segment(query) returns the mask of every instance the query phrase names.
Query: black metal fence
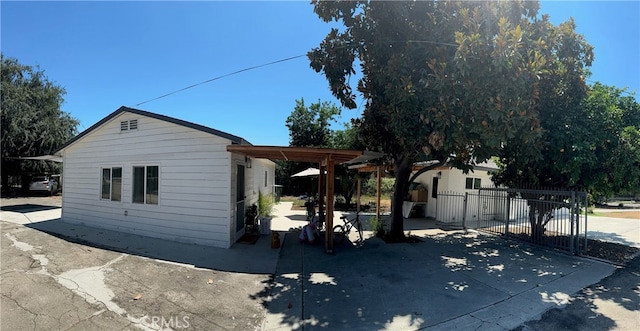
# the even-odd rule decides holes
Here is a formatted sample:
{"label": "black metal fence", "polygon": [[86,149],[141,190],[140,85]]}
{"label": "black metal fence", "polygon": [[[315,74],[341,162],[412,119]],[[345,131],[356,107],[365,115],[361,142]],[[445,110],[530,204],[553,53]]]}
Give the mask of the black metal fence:
{"label": "black metal fence", "polygon": [[582,254],[586,252],[587,242],[587,196],[586,192],[554,190],[514,189],[508,188],[482,188],[478,190],[462,193],[458,192],[439,192],[436,207],[436,220],[442,226],[453,228],[475,229],[509,237],[562,250],[572,254]]}

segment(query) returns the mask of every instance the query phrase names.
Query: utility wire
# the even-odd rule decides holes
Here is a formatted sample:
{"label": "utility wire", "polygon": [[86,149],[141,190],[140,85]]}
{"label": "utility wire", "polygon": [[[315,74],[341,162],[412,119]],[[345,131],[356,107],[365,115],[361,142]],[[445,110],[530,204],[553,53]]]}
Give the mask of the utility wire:
{"label": "utility wire", "polygon": [[[302,54],[262,64],[246,68],[216,77],[176,90],[154,98],[135,104],[136,107],[152,101],[153,101],[178,93],[210,82],[234,75],[244,72],[292,60],[302,57],[306,56],[306,54]],[[449,43],[425,40],[407,40],[401,42],[410,43],[424,43],[456,47],[460,45]],[[627,91],[621,91],[629,96],[634,94]],[[587,79],[586,82],[597,83]],[[389,43],[395,43],[401,41],[393,41]],[[340,48],[346,47],[348,46],[337,46]]]}
{"label": "utility wire", "polygon": [[282,59],[267,63],[245,68],[240,70],[219,76],[212,78],[208,80],[185,87],[165,94],[158,97],[141,102],[135,105],[136,107],[149,102],[153,101],[175,94],[198,86],[217,80],[234,75],[247,71],[267,66],[279,63],[288,61],[302,57],[306,56],[306,54],[302,54],[304,55],[299,55]]}
{"label": "utility wire", "polygon": [[[146,103],[160,99],[183,91],[220,79],[234,75],[244,72],[267,66],[296,59],[302,57],[306,56],[306,54],[303,54],[282,59],[267,63],[246,68],[233,72],[216,77],[210,79],[205,81],[201,82],[176,90],[154,98],[135,104],[135,107],[142,105]],[[424,40],[408,40],[404,41],[393,41],[389,43],[403,42],[408,43],[423,43],[436,44],[450,46],[458,46],[455,44],[432,41]],[[348,46],[336,46],[339,48],[343,48]]]}

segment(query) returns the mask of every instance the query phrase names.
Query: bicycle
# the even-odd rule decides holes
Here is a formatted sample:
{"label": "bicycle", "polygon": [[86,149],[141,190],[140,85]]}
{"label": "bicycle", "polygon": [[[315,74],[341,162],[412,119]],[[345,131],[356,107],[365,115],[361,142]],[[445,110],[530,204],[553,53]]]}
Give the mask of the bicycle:
{"label": "bicycle", "polygon": [[356,243],[359,245],[363,243],[363,227],[358,214],[349,221],[346,216],[340,217],[345,224],[333,226],[334,242],[337,244],[342,244],[346,236],[347,238],[354,227],[358,233],[358,239]]}

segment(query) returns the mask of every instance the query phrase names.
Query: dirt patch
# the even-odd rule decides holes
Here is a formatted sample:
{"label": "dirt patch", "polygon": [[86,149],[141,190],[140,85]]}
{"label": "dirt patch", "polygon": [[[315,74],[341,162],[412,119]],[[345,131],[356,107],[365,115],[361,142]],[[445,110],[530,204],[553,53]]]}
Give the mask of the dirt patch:
{"label": "dirt patch", "polygon": [[625,265],[631,261],[637,254],[640,249],[637,248],[615,243],[605,242],[597,240],[588,239],[587,244],[587,256],[607,260],[619,265]]}
{"label": "dirt patch", "polygon": [[604,217],[623,218],[632,219],[636,220],[640,220],[640,211],[617,211],[615,212],[609,212],[603,213],[600,215],[594,217],[602,216]]}

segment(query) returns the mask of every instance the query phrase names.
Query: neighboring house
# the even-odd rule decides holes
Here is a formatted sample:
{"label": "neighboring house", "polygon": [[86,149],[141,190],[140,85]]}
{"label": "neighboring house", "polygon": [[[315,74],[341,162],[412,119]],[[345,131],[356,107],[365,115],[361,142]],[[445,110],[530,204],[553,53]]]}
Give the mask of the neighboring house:
{"label": "neighboring house", "polygon": [[[418,176],[414,182],[420,184],[426,191],[426,200],[426,204],[423,203],[425,216],[434,218],[440,221],[450,221],[451,219],[445,220],[441,212],[437,210],[438,206],[438,198],[439,194],[448,194],[462,195],[466,192],[477,192],[480,187],[494,187],[495,185],[491,179],[490,172],[498,169],[498,167],[493,161],[489,160],[474,166],[474,171],[464,174],[461,170],[444,165],[428,171]],[[462,219],[462,208],[457,208],[458,212],[452,214],[448,213],[445,217]],[[444,211],[444,208],[451,209],[450,206],[443,206],[441,201],[440,211]],[[470,210],[477,210],[477,206],[470,206]],[[475,215],[469,214],[468,218],[473,219]],[[475,203],[470,201],[471,204]]]}
{"label": "neighboring house", "polygon": [[121,107],[62,146],[55,154],[63,156],[65,185],[62,200],[62,221],[190,243],[228,248],[244,233],[244,214],[246,207],[257,201],[258,192],[271,193],[275,176],[275,163],[264,159],[253,159],[225,150],[229,144],[250,144],[242,138],[207,127],[162,115],[125,107]]}

